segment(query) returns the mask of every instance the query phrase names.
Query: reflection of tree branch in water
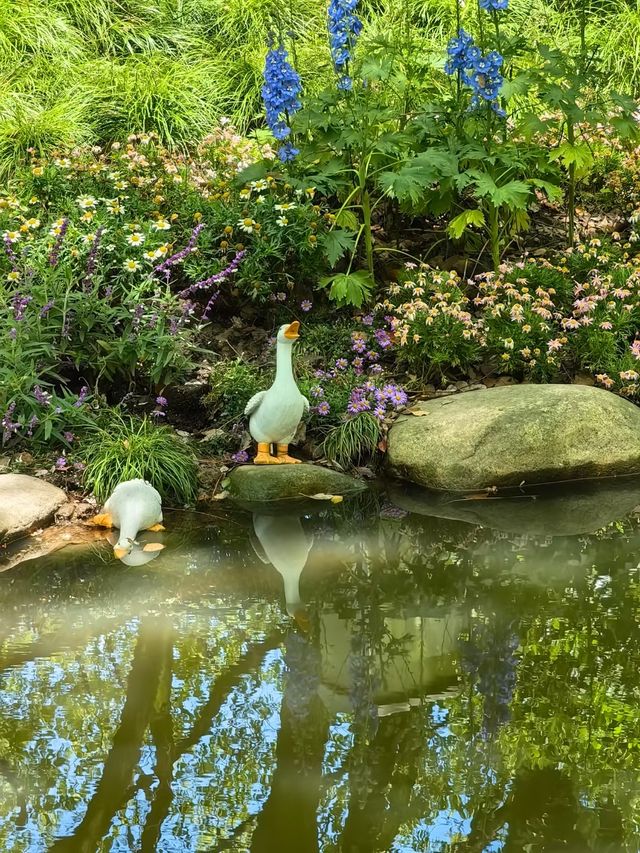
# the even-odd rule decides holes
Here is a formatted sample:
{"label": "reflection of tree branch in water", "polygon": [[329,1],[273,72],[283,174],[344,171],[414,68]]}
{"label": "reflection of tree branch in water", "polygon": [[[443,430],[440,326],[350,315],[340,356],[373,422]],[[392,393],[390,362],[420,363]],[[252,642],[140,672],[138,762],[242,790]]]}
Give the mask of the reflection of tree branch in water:
{"label": "reflection of tree branch in water", "polygon": [[318,850],[317,814],[322,784],[322,765],[329,728],[329,719],[324,706],[317,694],[320,664],[318,649],[311,639],[292,632],[287,638],[286,659],[288,671],[282,702],[280,727],[276,747],[276,766],[272,777],[270,793],[257,818],[257,824],[251,842],[251,853],[311,853]]}
{"label": "reflection of tree branch in water", "polygon": [[125,620],[120,617],[99,619],[76,631],[72,631],[66,626],[57,631],[42,635],[39,639],[0,659],[0,671],[13,667],[19,666],[39,658],[48,658],[57,653],[73,651],[84,646],[95,637],[112,632],[123,624]]}
{"label": "reflection of tree branch in water", "polygon": [[8,783],[14,790],[16,797],[19,813],[15,819],[16,825],[23,826],[26,820],[27,816],[26,799],[23,786],[21,782],[18,774],[13,768],[8,761],[4,759],[0,759],[0,775],[4,777]]}
{"label": "reflection of tree branch in water", "polygon": [[152,851],[156,849],[161,827],[169,812],[172,801],[173,768],[176,762],[209,731],[213,720],[231,691],[243,677],[258,667],[267,653],[279,646],[283,639],[282,632],[275,632],[262,642],[252,645],[244,655],[215,681],[207,701],[202,707],[189,734],[174,744],[170,713],[171,665],[173,649],[172,632],[165,625],[161,631],[156,623],[142,623],[128,683],[127,696],[111,751],[105,763],[101,779],[83,820],[72,836],[59,840],[49,849],[51,853],[93,853],[100,838],[105,835],[114,816],[127,802],[141,785],[132,786],[132,778],[139,758],[146,728],[150,726],[156,749],[157,760],[156,772],[159,782],[142,838],[142,851]]}
{"label": "reflection of tree branch in water", "polygon": [[201,708],[189,734],[176,743],[173,761],[176,761],[209,732],[213,719],[218,713],[229,693],[239,682],[242,677],[250,673],[257,668],[266,654],[279,646],[285,637],[281,631],[276,631],[267,637],[263,642],[252,645],[245,654],[216,680],[213,685],[207,701]]}
{"label": "reflection of tree branch in water", "polygon": [[141,623],[127,686],[126,698],[122,711],[119,725],[114,735],[111,749],[105,761],[102,775],[82,821],[71,836],[59,840],[50,847],[51,853],[94,853],[100,840],[107,832],[115,814],[123,804],[123,792],[127,791],[139,759],[145,733],[149,723],[158,689],[167,644],[172,644],[170,630],[156,620],[145,619]]}
{"label": "reflection of tree branch in water", "polygon": [[173,797],[172,783],[173,779],[173,751],[174,747],[171,711],[171,699],[173,652],[173,641],[163,644],[164,658],[162,662],[159,683],[154,703],[153,712],[150,722],[150,728],[156,754],[155,774],[158,780],[158,784],[151,809],[147,818],[141,841],[141,853],[152,853],[156,850],[162,824],[170,809]]}
{"label": "reflection of tree branch in water", "polygon": [[341,851],[357,851],[388,850],[400,826],[409,819],[411,794],[418,771],[418,761],[425,742],[424,733],[420,733],[420,716],[416,711],[383,717],[380,721],[374,738],[366,749],[366,758],[369,775],[365,780],[354,774],[351,780],[351,793],[348,812],[339,846]]}
{"label": "reflection of tree branch in water", "polygon": [[[266,654],[279,646],[285,636],[277,630],[262,642],[252,645],[244,655],[214,682],[208,700],[201,708],[189,734],[175,744],[173,738],[170,709],[167,701],[166,710],[158,708],[159,712],[150,723],[158,757],[156,771],[159,781],[154,800],[142,837],[142,853],[155,851],[162,824],[168,815],[173,796],[172,788],[173,774],[176,762],[210,730],[213,721],[232,689],[237,686],[241,679],[259,667]],[[169,659],[167,669],[168,689],[170,696],[171,674]],[[244,823],[234,830],[233,837],[241,831]],[[126,799],[130,798],[134,792],[129,790]]]}

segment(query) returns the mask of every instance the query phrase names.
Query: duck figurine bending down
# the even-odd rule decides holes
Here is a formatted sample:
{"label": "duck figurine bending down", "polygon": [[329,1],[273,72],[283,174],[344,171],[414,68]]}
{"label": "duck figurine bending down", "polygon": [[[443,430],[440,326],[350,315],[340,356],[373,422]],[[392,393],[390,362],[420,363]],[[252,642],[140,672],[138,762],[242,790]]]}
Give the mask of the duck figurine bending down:
{"label": "duck figurine bending down", "polygon": [[[249,432],[257,443],[257,453],[254,459],[254,464],[298,463],[302,461],[289,456],[288,447],[293,440],[303,414],[309,410],[309,401],[300,393],[293,374],[292,359],[292,350],[294,342],[299,338],[299,322],[295,321],[280,327],[277,337],[276,376],[272,385],[268,390],[257,393],[249,401],[245,409],[245,415],[249,416]],[[276,446],[276,455],[271,454],[271,444]]]}
{"label": "duck figurine bending down", "polygon": [[[140,478],[119,483],[104,505],[103,512],[92,519],[91,524],[109,528],[114,527],[119,529],[119,537],[112,549],[116,558],[122,559],[131,553],[139,531],[145,530],[160,531],[165,529],[162,524],[163,518],[160,493],[150,484]],[[147,543],[141,549],[146,552],[155,552],[165,548],[161,543]]]}

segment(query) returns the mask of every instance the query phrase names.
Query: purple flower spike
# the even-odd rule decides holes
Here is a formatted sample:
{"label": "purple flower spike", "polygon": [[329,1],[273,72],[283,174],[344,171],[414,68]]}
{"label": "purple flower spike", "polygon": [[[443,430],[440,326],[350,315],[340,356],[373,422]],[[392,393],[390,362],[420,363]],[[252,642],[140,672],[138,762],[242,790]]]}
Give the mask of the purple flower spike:
{"label": "purple flower spike", "polygon": [[69,224],[69,219],[65,217],[60,227],[60,231],[56,238],[56,240],[52,250],[49,256],[49,265],[52,267],[56,267],[58,262],[61,249]]}
{"label": "purple flower spike", "polygon": [[74,404],[74,407],[79,408],[84,404],[89,394],[89,389],[87,386],[83,386],[78,396],[78,398]]}
{"label": "purple flower spike", "polygon": [[189,240],[186,246],[182,250],[168,258],[160,264],[154,268],[154,273],[160,274],[165,272],[167,279],[167,284],[169,280],[171,268],[178,263],[183,260],[195,250],[198,238],[201,232],[205,228],[205,223],[201,222],[194,227]]}
{"label": "purple flower spike", "polygon": [[192,285],[178,294],[179,298],[185,298],[196,293],[201,290],[207,289],[213,285],[221,282],[230,275],[235,272],[246,253],[246,249],[237,253],[235,257],[228,267],[206,279],[200,281]]}
{"label": "purple flower spike", "polygon": [[5,251],[12,265],[12,271],[17,272],[18,270],[18,259],[13,248],[11,241],[8,235],[5,235],[4,238]]}
{"label": "purple flower spike", "polygon": [[89,291],[91,287],[93,276],[95,272],[97,256],[99,250],[102,237],[104,233],[104,229],[102,226],[97,229],[96,234],[89,253],[87,257],[86,274],[83,284],[85,293]]}

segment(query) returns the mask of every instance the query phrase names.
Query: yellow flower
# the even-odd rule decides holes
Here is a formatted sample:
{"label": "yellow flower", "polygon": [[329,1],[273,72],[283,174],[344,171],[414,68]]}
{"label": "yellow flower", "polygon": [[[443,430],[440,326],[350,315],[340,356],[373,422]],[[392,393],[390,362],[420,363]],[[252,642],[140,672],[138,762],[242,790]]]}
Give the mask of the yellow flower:
{"label": "yellow flower", "polygon": [[37,177],[42,176],[44,172],[44,168],[41,166],[36,166],[32,167],[32,174]]}
{"label": "yellow flower", "polygon": [[29,226],[25,223],[23,223],[20,227],[19,229],[21,233],[28,233],[29,229]]}
{"label": "yellow flower", "polygon": [[249,218],[246,218],[239,220],[237,224],[240,229],[246,233],[251,234],[255,229],[256,223],[253,219]]}
{"label": "yellow flower", "polygon": [[14,271],[9,272],[7,275],[7,280],[11,282],[18,281],[20,278],[20,274],[19,272],[14,270]]}
{"label": "yellow flower", "polygon": [[168,252],[169,251],[169,247],[167,244],[163,244],[156,248],[155,253],[154,253],[157,258],[165,256]]}
{"label": "yellow flower", "polygon": [[179,217],[179,214],[175,213],[172,213],[170,217],[170,221],[172,222],[176,221]]}
{"label": "yellow flower", "polygon": [[138,270],[140,266],[139,262],[133,259],[126,259],[124,265],[126,271],[130,272],[134,272]]}
{"label": "yellow flower", "polygon": [[162,203],[165,199],[164,200],[164,196],[158,194],[154,196],[153,200],[154,204],[158,205]]}
{"label": "yellow flower", "polygon": [[88,210],[83,213],[81,217],[80,216],[81,221],[87,222],[91,222],[93,220],[94,216],[94,215],[93,211]]}
{"label": "yellow flower", "polygon": [[229,235],[231,235],[233,232],[233,227],[231,226],[225,226],[224,230],[224,234]]}
{"label": "yellow flower", "polygon": [[276,221],[276,224],[281,227],[286,227],[289,223],[289,221],[286,216],[282,215],[282,216],[278,217]]}
{"label": "yellow flower", "polygon": [[93,243],[96,238],[96,236],[94,232],[93,234],[89,234],[85,235],[82,239],[83,244],[88,245],[92,243]]}
{"label": "yellow flower", "polygon": [[143,258],[146,260],[150,261],[154,261],[155,259],[155,252],[151,250],[150,250],[143,252]]}
{"label": "yellow flower", "polygon": [[97,200],[91,196],[79,196],[76,201],[81,209],[86,210],[95,208],[97,204]]}
{"label": "yellow flower", "polygon": [[239,198],[242,200],[246,200],[250,198],[251,194],[251,190],[249,189],[242,189],[239,193]]}
{"label": "yellow flower", "polygon": [[203,216],[201,212],[195,212],[193,216],[194,221],[197,223],[201,221],[202,217]]}
{"label": "yellow flower", "polygon": [[35,196],[33,196],[29,199],[28,203],[30,204],[34,204],[38,203],[39,199]]}

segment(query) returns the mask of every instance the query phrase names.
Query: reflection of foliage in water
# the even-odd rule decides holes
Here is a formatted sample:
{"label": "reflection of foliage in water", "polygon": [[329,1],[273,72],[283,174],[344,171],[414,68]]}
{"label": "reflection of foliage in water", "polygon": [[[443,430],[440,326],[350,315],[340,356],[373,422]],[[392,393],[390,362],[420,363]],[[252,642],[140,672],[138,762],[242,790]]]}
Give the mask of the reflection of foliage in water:
{"label": "reflection of foliage in water", "polygon": [[[499,841],[508,850],[587,849],[638,850],[640,817],[640,690],[638,681],[640,586],[637,567],[640,535],[635,521],[591,536],[553,540],[512,535],[440,520],[342,515],[328,512],[305,520],[306,525],[342,547],[339,567],[328,566],[324,582],[309,574],[304,580],[312,618],[310,635],[278,632],[288,622],[278,610],[278,586],[251,555],[242,523],[208,529],[205,549],[194,540],[185,567],[138,572],[68,564],[37,579],[34,572],[0,584],[4,618],[0,639],[0,663],[13,662],[0,677],[0,849],[37,850],[49,843],[61,819],[69,832],[82,819],[119,726],[139,628],[140,604],[165,614],[174,627],[170,708],[174,763],[158,849],[213,849],[228,837],[230,849],[251,849],[256,827],[293,767],[305,822],[317,819],[322,853],[361,849],[439,851],[460,842],[470,851],[483,851]],[[462,649],[459,690],[387,718],[376,716],[380,667],[403,650],[385,629],[384,615],[445,614],[463,612],[469,631]],[[149,731],[140,743],[138,764],[100,849],[140,849],[140,827],[159,801],[158,737]],[[316,640],[319,607],[339,614],[351,630],[351,710],[325,721],[317,690],[321,650]],[[520,637],[515,681],[514,636]],[[62,627],[63,647],[53,645]]]}
{"label": "reflection of foliage in water", "polygon": [[516,685],[516,669],[518,661],[514,653],[519,645],[519,641],[511,626],[494,617],[480,622],[474,622],[467,637],[461,642],[461,665],[464,670],[483,698],[483,719],[482,728],[484,737],[494,736],[498,728],[510,718],[510,707]]}

